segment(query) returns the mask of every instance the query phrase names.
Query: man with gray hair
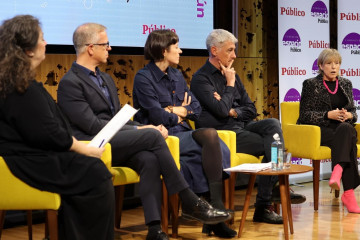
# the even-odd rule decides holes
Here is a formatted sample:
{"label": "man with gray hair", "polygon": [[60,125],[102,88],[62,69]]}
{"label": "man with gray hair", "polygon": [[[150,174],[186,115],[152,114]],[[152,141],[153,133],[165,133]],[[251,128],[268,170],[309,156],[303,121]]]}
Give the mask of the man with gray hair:
{"label": "man with gray hair", "polygon": [[[258,121],[253,120],[258,115],[254,104],[249,97],[240,79],[232,65],[236,57],[235,51],[236,47],[235,45],[238,41],[232,33],[222,29],[214,29],[208,36],[206,40],[206,44],[209,55],[207,62],[194,74],[191,83],[191,90],[201,104],[202,110],[200,117],[195,123],[196,128],[211,127],[221,130],[231,130],[235,132],[237,137],[237,152],[259,156],[264,155],[263,162],[267,162],[271,161],[271,143],[274,141],[273,136],[277,132],[283,142],[283,138],[280,123],[277,119],[270,118]],[[273,194],[273,201],[280,202],[278,188],[272,193],[275,185],[277,181],[277,177],[265,176],[259,176],[258,189],[255,206],[255,212],[253,217],[253,221],[258,222],[265,222],[275,224],[282,224],[282,217],[274,212],[271,203],[272,194]],[[300,203],[306,201],[305,197],[299,194],[291,193],[291,197],[292,203]]]}
{"label": "man with gray hair", "polygon": [[[193,193],[178,169],[164,139],[167,135],[167,130],[164,126],[143,125],[130,120],[110,141],[112,152],[112,165],[130,167],[140,175],[139,192],[142,201],[146,223],[148,230],[147,240],[165,240],[169,238],[160,228],[161,210],[161,175],[164,179],[169,195],[177,193],[182,201],[182,215],[202,222],[214,224],[225,221],[231,218],[229,212],[216,209]],[[72,36],[77,57],[71,68],[60,81],[58,89],[58,104],[67,117],[73,130],[73,135],[80,140],[91,140],[111,119],[121,109],[116,86],[110,75],[99,70],[98,65],[107,63],[108,53],[111,49],[105,27],[95,23],[87,23],[78,27]]]}

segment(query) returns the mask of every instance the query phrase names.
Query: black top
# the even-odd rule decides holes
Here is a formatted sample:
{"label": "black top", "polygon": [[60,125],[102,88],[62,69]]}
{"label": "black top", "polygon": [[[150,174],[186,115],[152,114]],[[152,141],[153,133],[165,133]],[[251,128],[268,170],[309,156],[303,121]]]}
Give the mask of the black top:
{"label": "black top", "polygon": [[103,180],[110,178],[111,175],[103,163],[100,159],[84,156],[68,150],[72,144],[72,136],[69,125],[54,101],[42,84],[35,81],[31,81],[28,88],[24,94],[13,92],[4,99],[0,100],[0,154],[5,160],[11,171],[14,175],[33,187],[43,190],[65,194],[72,194],[88,190]]}
{"label": "black top", "polygon": [[[212,127],[217,129],[230,130],[235,130],[244,127],[245,124],[253,120],[257,115],[256,109],[254,104],[249,97],[238,75],[236,74],[235,87],[226,86],[227,82],[222,73],[207,60],[207,61],[193,76],[191,83],[191,90],[201,104],[202,110],[200,117],[196,122],[196,127]],[[238,115],[236,119],[229,116],[229,112],[232,107]],[[217,92],[221,97],[221,101],[216,100],[214,97],[214,92]]]}

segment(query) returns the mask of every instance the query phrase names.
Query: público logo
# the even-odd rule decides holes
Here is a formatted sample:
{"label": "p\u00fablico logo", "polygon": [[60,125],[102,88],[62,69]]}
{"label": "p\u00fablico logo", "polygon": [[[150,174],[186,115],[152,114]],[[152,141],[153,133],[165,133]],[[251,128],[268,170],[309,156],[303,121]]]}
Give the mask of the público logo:
{"label": "p\u00fablico logo", "polygon": [[313,75],[317,75],[318,73],[319,67],[318,69],[317,60],[316,58],[314,62],[313,61],[312,69],[312,73]]}
{"label": "p\u00fablico logo", "polygon": [[284,102],[299,102],[300,100],[300,95],[298,91],[294,88],[290,88],[292,89],[289,89],[284,98]]}
{"label": "p\u00fablico logo", "polygon": [[318,18],[318,23],[327,23],[329,22],[328,19],[329,16],[327,7],[326,7],[325,3],[319,0],[312,5],[311,12],[311,16],[314,17]]}
{"label": "p\u00fablico logo", "polygon": [[360,93],[359,89],[353,88],[353,94],[354,100],[354,104],[357,110],[360,110]]}
{"label": "p\u00fablico logo", "polygon": [[289,28],[284,35],[282,40],[283,44],[283,46],[289,46],[290,48],[290,52],[301,52],[301,41],[300,37],[298,33],[294,28]]}
{"label": "p\u00fablico logo", "polygon": [[360,54],[360,36],[358,33],[352,32],[345,36],[345,37],[342,42],[342,48],[351,51],[351,54]]}

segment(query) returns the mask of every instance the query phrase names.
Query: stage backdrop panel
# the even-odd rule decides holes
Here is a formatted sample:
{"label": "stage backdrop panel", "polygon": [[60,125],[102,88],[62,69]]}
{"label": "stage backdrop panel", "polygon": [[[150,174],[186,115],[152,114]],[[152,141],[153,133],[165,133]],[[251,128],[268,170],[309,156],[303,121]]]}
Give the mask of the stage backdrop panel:
{"label": "stage backdrop panel", "polygon": [[[299,102],[302,88],[302,84],[305,79],[312,78],[317,75],[317,57],[323,49],[330,47],[329,16],[329,0],[323,0],[291,1],[285,0],[278,0],[278,35],[279,57],[279,102]],[[327,159],[321,161],[320,168],[320,178],[328,177],[331,171],[331,162]],[[303,182],[312,180],[312,172],[305,174],[290,176],[290,182]],[[293,158],[291,163],[295,164],[312,165],[311,160],[307,159],[303,159]]]}

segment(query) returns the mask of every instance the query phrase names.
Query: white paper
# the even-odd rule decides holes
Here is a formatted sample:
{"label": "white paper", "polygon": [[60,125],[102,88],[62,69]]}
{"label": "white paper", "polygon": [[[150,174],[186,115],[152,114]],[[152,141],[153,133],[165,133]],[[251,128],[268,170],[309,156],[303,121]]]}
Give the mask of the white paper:
{"label": "white paper", "polygon": [[224,170],[224,171],[235,172],[258,172],[263,170],[270,169],[271,167],[271,162],[267,163],[253,163],[243,164],[233,167],[225,169]]}
{"label": "white paper", "polygon": [[121,108],[121,109],[105,126],[92,140],[89,144],[89,146],[98,147],[102,147],[111,140],[112,137],[123,127],[138,110],[134,109],[134,108],[127,104]]}

